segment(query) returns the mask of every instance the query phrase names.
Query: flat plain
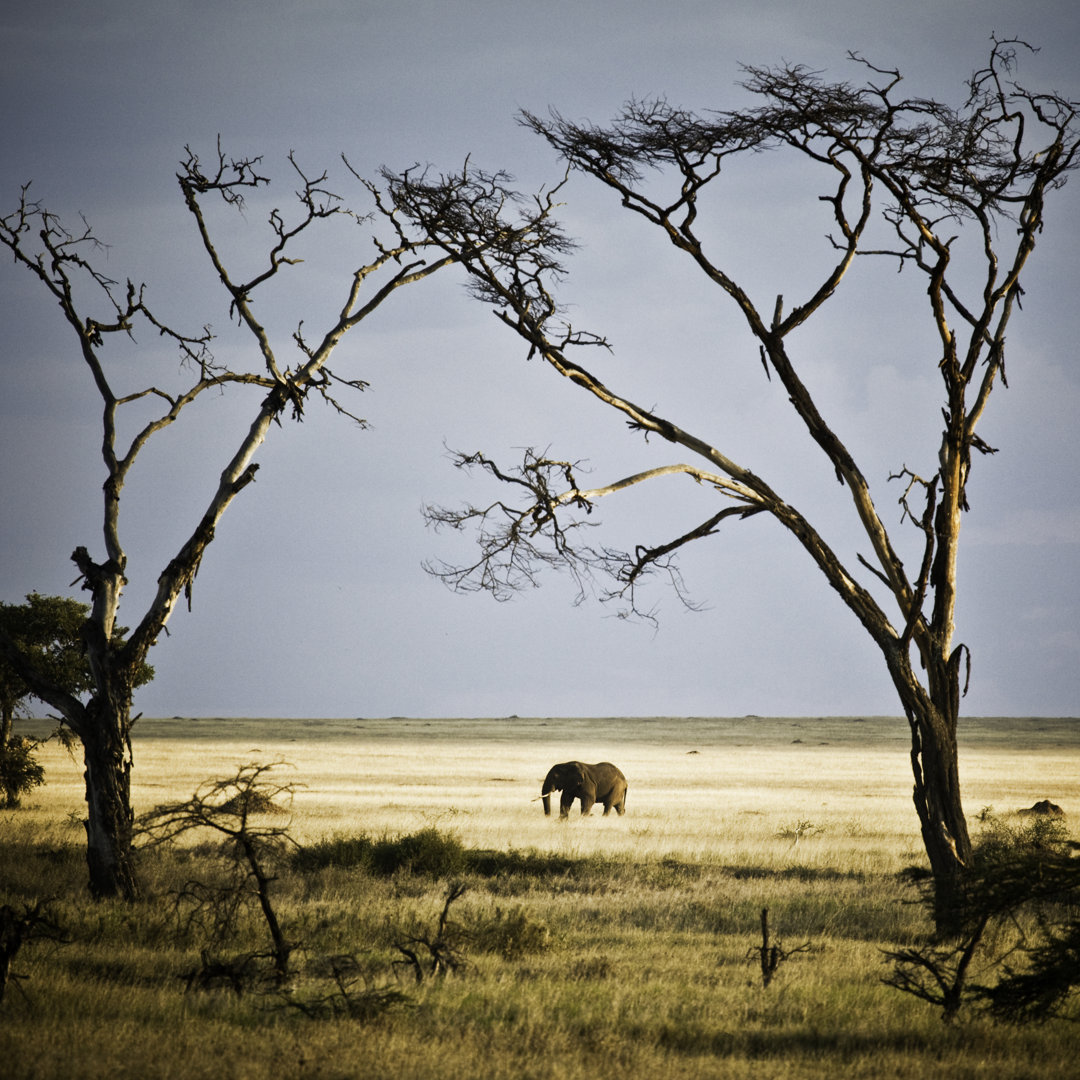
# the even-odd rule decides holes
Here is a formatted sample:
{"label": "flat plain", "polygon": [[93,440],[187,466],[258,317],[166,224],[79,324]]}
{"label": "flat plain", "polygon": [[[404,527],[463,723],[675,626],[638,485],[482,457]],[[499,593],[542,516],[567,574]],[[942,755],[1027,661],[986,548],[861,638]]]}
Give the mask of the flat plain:
{"label": "flat plain", "polygon": [[[72,928],[72,945],[26,950],[18,985],[0,1008],[0,1054],[18,1077],[257,1077],[487,1077],[593,1077],[634,1071],[657,1076],[849,1076],[1052,1077],[1073,1075],[1076,1027],[1059,1021],[1037,1028],[1003,1028],[972,1015],[947,1028],[931,1007],[884,985],[883,948],[926,940],[930,925],[901,871],[925,861],[912,802],[907,724],[900,717],[507,719],[140,719],[134,731],[133,801],[137,812],[186,798],[206,779],[228,777],[248,762],[280,762],[273,775],[296,785],[287,828],[299,845],[316,848],[358,836],[391,838],[436,829],[467,849],[504,855],[499,872],[457,874],[467,888],[454,911],[465,927],[511,918],[533,933],[534,950],[479,951],[453,976],[413,985],[393,963],[403,927],[435,925],[449,880],[403,870],[383,878],[344,864],[309,873],[282,870],[276,883],[283,922],[298,942],[298,994],[315,985],[316,958],[332,952],[364,957],[366,986],[402,988],[410,1004],[376,1018],[316,1020],[249,995],[185,992],[182,976],[200,952],[197,939],[168,930],[178,870],[149,859],[145,899],[134,906],[87,904],[81,889],[82,766],[51,743],[41,753],[49,781],[18,810],[0,815],[0,902],[25,903],[46,889]],[[961,724],[961,779],[972,831],[1046,797],[1061,806],[1071,824],[1080,814],[1080,720],[972,717]],[[614,761],[630,780],[626,815],[544,817],[537,795],[549,765],[568,759]],[[763,906],[779,942],[810,947],[792,955],[766,989],[754,965]]]}

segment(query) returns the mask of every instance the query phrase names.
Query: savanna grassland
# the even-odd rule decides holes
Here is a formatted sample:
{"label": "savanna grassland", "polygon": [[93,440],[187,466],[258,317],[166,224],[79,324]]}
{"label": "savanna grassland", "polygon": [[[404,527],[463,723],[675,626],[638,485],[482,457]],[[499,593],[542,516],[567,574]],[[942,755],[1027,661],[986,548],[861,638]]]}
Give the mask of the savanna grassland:
{"label": "savanna grassland", "polygon": [[[970,1012],[946,1026],[934,1008],[885,984],[883,949],[925,942],[932,927],[902,871],[924,861],[911,794],[906,723],[898,718],[712,719],[509,719],[494,720],[140,720],[134,730],[133,800],[138,811],[188,798],[202,781],[233,775],[246,762],[283,762],[268,775],[295,786],[288,815],[259,815],[297,841],[274,862],[271,899],[293,949],[287,986],[249,978],[241,990],[187,988],[205,950],[211,958],[264,950],[266,930],[256,908],[239,912],[224,937],[180,898],[218,873],[220,842],[204,831],[142,853],[143,899],[133,905],[89,902],[84,891],[81,767],[52,743],[40,753],[49,783],[0,816],[0,902],[20,909],[44,897],[65,941],[33,940],[17,954],[0,1012],[0,1074],[15,1080],[70,1078],[536,1078],[845,1077],[1056,1078],[1076,1075],[1080,1031],[1062,1020],[1029,1027],[998,1026]],[[962,722],[961,765],[965,802],[973,832],[1045,797],[1062,806],[1071,825],[1080,815],[1080,720],[973,719]],[[630,781],[626,816],[545,818],[536,797],[549,765],[570,758],[618,763]],[[772,939],[789,954],[765,988],[758,963],[761,908],[767,908]],[[438,922],[453,883],[465,885],[440,936]],[[449,975],[430,975],[433,947],[446,945]],[[421,983],[404,957],[403,943],[421,962]]]}

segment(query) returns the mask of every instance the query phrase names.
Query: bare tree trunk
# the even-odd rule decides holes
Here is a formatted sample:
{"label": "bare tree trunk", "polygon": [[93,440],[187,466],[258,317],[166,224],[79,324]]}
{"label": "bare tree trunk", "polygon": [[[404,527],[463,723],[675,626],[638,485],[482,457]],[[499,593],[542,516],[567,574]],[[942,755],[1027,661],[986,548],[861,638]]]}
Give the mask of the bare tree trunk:
{"label": "bare tree trunk", "polygon": [[911,758],[915,782],[913,797],[935,886],[935,924],[939,933],[948,934],[955,928],[956,900],[964,872],[971,862],[971,845],[961,801],[955,724],[944,723],[940,717],[913,718],[909,715],[912,740]]}
{"label": "bare tree trunk", "polygon": [[133,815],[130,798],[130,777],[132,762],[130,735],[130,694],[125,701],[114,698],[108,706],[97,699],[89,706],[86,729],[82,736],[84,751],[87,818],[85,822],[90,891],[97,898],[135,899],[138,894],[132,854]]}
{"label": "bare tree trunk", "polygon": [[957,733],[960,696],[960,646],[948,659],[941,656],[927,659],[929,691],[923,687],[912,669],[907,654],[899,650],[885,656],[909,723],[911,738],[910,760],[914,779],[913,799],[934,885],[935,899],[934,913],[937,932],[948,937],[957,927],[957,895],[972,860],[972,848],[962,803],[959,777]]}
{"label": "bare tree trunk", "polygon": [[241,835],[238,839],[251,874],[255,881],[258,900],[271,936],[275,969],[281,983],[289,978],[289,961],[292,950],[292,946],[285,938],[269,895],[270,879],[259,862],[258,853],[249,835]]}

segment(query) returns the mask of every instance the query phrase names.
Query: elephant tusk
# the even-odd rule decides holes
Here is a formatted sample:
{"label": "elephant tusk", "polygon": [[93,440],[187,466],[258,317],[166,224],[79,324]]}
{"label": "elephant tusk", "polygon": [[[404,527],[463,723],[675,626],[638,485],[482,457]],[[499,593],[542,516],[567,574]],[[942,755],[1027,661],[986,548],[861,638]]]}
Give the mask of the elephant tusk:
{"label": "elephant tusk", "polygon": [[542,794],[537,796],[529,801],[538,801],[544,798],[549,798],[551,793],[546,794]]}

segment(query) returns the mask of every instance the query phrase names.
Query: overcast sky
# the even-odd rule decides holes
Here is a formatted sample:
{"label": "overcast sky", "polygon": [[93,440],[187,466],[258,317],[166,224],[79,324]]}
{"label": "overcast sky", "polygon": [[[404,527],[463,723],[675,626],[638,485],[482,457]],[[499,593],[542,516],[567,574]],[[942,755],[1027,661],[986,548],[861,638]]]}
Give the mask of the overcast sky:
{"label": "overcast sky", "polygon": [[[702,609],[688,612],[658,580],[646,598],[659,609],[659,629],[625,621],[554,572],[510,603],[453,594],[422,570],[423,562],[468,555],[464,543],[424,527],[422,505],[488,501],[500,493],[453,470],[444,447],[483,451],[509,464],[526,445],[588,462],[595,484],[675,459],[534,361],[449,272],[400,294],[342,345],[335,369],[372,385],[351,406],[370,423],[367,431],[312,403],[306,423],[272,430],[257,479],[228,510],[196,580],[192,610],[178,609],[152,658],[158,677],[135,698],[145,715],[372,716],[899,714],[881,657],[796,543],[763,516],[730,525],[683,560],[685,581]],[[183,329],[214,324],[223,357],[257,367],[236,337],[174,180],[186,144],[199,154],[262,155],[272,200],[220,221],[222,246],[237,267],[265,252],[265,207],[290,204],[289,150],[360,208],[364,194],[339,163],[342,151],[361,175],[418,163],[508,169],[524,191],[557,181],[563,168],[544,143],[515,122],[519,109],[607,121],[627,98],[657,95],[698,110],[744,103],[738,64],[804,63],[838,78],[862,79],[847,50],[904,73],[907,93],[961,102],[966,75],[986,61],[991,33],[1022,36],[1042,49],[1022,64],[1020,81],[1080,99],[1080,6],[1065,0],[819,0],[607,0],[228,0],[172,2],[17,0],[0,13],[0,208],[14,208],[21,183],[74,227],[83,213],[103,242],[106,273],[148,282],[147,301]],[[1080,178],[1053,198],[1008,340],[1008,391],[997,390],[980,432],[1000,453],[975,461],[961,562],[957,638],[971,646],[974,672],[964,711],[974,715],[1080,715],[1080,484],[1077,480]],[[581,243],[561,292],[576,325],[607,335],[614,352],[589,355],[609,386],[704,437],[770,481],[824,531],[853,570],[861,545],[841,490],[763,369],[733,310],[637,218],[585,177],[566,186],[563,219]],[[0,400],[0,600],[18,603],[28,591],[73,595],[71,550],[81,544],[101,559],[99,407],[68,330],[28,273],[1,260],[3,382]],[[933,336],[920,283],[866,260],[821,321],[790,344],[801,371],[874,486],[878,509],[905,544],[890,469],[933,472],[940,419]],[[121,504],[130,577],[120,621],[137,623],[162,568],[195,524],[258,399],[240,393],[205,401],[141,461]],[[769,311],[775,294],[806,295],[827,231],[816,186],[773,154],[733,171],[715,220],[731,271]],[[326,231],[263,314],[285,355],[298,320],[313,334],[369,243],[363,231]],[[596,543],[655,544],[683,533],[711,512],[699,494],[677,481],[598,506]],[[141,368],[125,353],[126,379],[174,366],[175,357],[144,332]]]}

